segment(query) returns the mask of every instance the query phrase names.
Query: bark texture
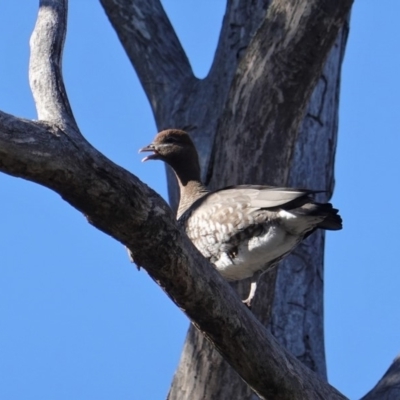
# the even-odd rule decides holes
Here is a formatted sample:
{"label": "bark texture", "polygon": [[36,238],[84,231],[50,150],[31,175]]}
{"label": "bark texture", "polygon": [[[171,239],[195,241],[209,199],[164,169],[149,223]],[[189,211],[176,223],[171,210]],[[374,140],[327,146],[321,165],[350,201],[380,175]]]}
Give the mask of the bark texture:
{"label": "bark texture", "polygon": [[[114,164],[90,145],[81,134],[73,116],[61,74],[62,52],[66,29],[67,0],[41,0],[38,18],[31,40],[30,81],[40,121],[23,120],[0,111],[0,171],[36,182],[53,190],[86,216],[89,222],[128,247],[137,265],[142,266],[188,316],[197,330],[190,330],[181,365],[172,388],[170,398],[211,399],[260,397],[268,399],[345,399],[342,395],[324,381],[324,363],[320,344],[321,326],[312,318],[314,296],[320,301],[321,285],[320,264],[314,264],[314,253],[321,255],[323,238],[318,237],[295,256],[303,261],[292,264],[299,288],[288,286],[286,277],[276,270],[263,280],[264,295],[259,295],[254,310],[260,320],[242,304],[236,293],[204,259],[177,225],[171,210],[158,195],[126,170]],[[154,109],[158,125],[190,129],[199,147],[205,176],[212,187],[231,178],[225,176],[230,157],[248,153],[258,157],[243,174],[236,173],[234,180],[254,178],[256,183],[294,183],[308,172],[308,163],[325,169],[311,183],[317,182],[331,191],[333,183],[331,168],[336,129],[324,119],[336,121],[336,107],[324,107],[329,102],[337,103],[339,67],[343,50],[341,39],[336,42],[339,56],[331,56],[334,71],[314,94],[317,102],[311,107],[300,131],[299,126],[311,93],[321,74],[323,65],[351,6],[351,0],[331,1],[273,1],[267,12],[268,1],[229,1],[214,64],[208,77],[201,82],[193,76],[185,55],[159,2],[155,0],[101,0],[139,74]],[[326,158],[315,162],[309,143],[315,143],[317,153],[323,152]],[[296,354],[297,358],[282,347],[266,328],[267,323],[278,340]],[[335,96],[326,94],[331,83],[335,88]],[[231,144],[220,152],[218,141]],[[224,377],[229,380],[230,389],[220,383]],[[198,381],[203,378],[202,384],[210,390],[199,387]],[[171,190],[172,198],[176,203],[175,190]],[[310,269],[313,280],[304,271]],[[255,10],[258,15],[248,19]],[[319,373],[312,372],[304,363]],[[315,342],[309,338],[315,333]]]}

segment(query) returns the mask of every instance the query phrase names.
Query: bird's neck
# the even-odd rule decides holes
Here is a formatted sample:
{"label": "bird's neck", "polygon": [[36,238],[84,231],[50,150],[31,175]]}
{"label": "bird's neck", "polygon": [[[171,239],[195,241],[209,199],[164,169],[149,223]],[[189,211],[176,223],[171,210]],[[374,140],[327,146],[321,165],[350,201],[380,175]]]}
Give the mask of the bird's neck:
{"label": "bird's neck", "polygon": [[200,176],[200,167],[190,170],[188,169],[175,171],[177,178],[179,186],[180,192],[180,200],[177,215],[178,220],[182,214],[197,200],[202,197],[209,192],[209,191],[201,181]]}
{"label": "bird's neck", "polygon": [[196,201],[209,192],[201,180],[200,166],[197,153],[194,151],[191,153],[186,153],[184,157],[177,157],[168,160],[168,163],[175,173],[179,185],[180,193],[180,200],[177,213],[177,219],[179,219],[184,212]]}
{"label": "bird's neck", "polygon": [[209,193],[208,189],[199,181],[190,181],[184,186],[180,185],[180,200],[177,215],[178,220],[180,217],[193,203],[206,194]]}

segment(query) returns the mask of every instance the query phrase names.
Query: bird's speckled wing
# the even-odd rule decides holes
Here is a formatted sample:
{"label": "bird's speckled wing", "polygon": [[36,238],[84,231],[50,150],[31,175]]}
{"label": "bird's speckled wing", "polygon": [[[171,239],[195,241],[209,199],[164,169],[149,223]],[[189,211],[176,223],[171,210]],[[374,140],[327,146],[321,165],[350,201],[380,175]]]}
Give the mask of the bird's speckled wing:
{"label": "bird's speckled wing", "polygon": [[[211,260],[218,258],[221,252],[230,252],[244,239],[262,234],[266,222],[274,223],[276,217],[276,207],[282,207],[286,204],[302,197],[308,197],[313,191],[261,186],[236,186],[217,191],[205,196],[196,202],[192,206],[180,219],[180,223],[184,226],[188,236],[205,257]],[[275,210],[267,210],[274,207]]]}

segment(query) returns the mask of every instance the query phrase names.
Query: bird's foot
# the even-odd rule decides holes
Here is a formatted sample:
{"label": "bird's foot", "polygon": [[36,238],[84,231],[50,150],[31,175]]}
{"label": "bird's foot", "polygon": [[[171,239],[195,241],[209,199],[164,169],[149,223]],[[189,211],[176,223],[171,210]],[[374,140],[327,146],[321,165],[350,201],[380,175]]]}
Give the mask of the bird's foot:
{"label": "bird's foot", "polygon": [[256,291],[257,285],[258,275],[251,283],[249,295],[248,295],[247,299],[241,301],[249,308],[250,310],[251,308],[251,303],[254,297]]}
{"label": "bird's foot", "polygon": [[253,299],[248,298],[244,300],[242,300],[242,303],[246,305],[250,310],[251,308],[251,300]]}

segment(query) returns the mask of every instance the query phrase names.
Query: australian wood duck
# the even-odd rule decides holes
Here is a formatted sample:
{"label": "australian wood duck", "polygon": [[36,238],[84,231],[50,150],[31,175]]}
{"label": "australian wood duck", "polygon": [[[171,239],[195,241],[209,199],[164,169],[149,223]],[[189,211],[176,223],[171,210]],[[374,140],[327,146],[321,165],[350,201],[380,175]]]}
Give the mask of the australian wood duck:
{"label": "australian wood duck", "polygon": [[271,268],[287,255],[305,238],[318,228],[329,230],[338,230],[342,228],[342,220],[337,211],[329,202],[324,204],[313,201],[312,196],[319,191],[255,185],[243,185],[229,187],[211,192],[202,184],[200,177],[200,168],[196,149],[188,134],[182,130],[170,129],[158,133],[153,142],[138,152],[154,152],[141,161],[162,160],[171,166],[176,175],[180,190],[180,201],[176,218],[184,227],[188,236],[199,250],[216,268],[225,279],[233,281],[254,277],[249,296],[245,301],[249,306],[255,292],[257,279],[260,272]]}

